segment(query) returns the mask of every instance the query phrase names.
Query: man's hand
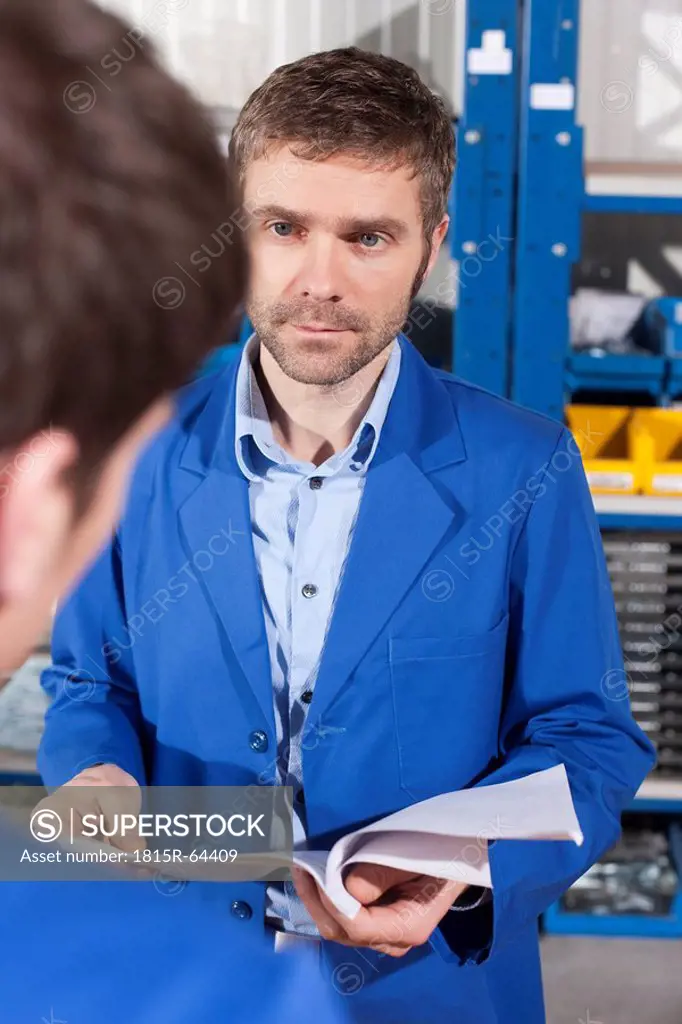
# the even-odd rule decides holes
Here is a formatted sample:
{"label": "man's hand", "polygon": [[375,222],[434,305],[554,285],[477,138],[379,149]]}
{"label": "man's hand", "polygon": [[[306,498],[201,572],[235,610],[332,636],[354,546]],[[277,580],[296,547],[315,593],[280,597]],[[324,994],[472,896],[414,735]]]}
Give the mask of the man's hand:
{"label": "man's hand", "polygon": [[[129,774],[113,764],[102,764],[84,770],[41,801],[34,810],[50,809],[57,812],[63,822],[67,821],[73,808],[74,836],[83,834],[83,817],[88,814],[102,815],[108,831],[113,831],[114,815],[128,814],[139,815],[141,808],[141,791],[135,779]],[[124,835],[104,836],[100,834],[91,838],[128,852],[146,849],[145,839],[129,832]]]}
{"label": "man's hand", "polygon": [[354,947],[367,947],[394,957],[402,957],[414,947],[425,944],[452,904],[468,886],[464,884],[371,864],[355,864],[345,877],[345,887],[363,906],[354,919],[347,918],[338,911],[308,874],[296,868],[292,872],[298,894],[325,939]]}

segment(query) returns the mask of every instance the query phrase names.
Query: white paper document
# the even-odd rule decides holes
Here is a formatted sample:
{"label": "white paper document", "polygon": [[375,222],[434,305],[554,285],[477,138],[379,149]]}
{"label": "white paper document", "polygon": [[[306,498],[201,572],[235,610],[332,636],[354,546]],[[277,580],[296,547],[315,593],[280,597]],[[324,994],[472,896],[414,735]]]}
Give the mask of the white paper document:
{"label": "white paper document", "polygon": [[[346,869],[354,863],[372,863],[471,885],[492,888],[488,852],[489,840],[522,840],[535,839],[583,842],[583,835],[575,812],[565,767],[560,765],[516,780],[439,795],[408,807],[343,837],[328,851],[294,850],[293,862],[312,876],[341,913],[352,919],[362,907],[345,889],[343,882]],[[238,864],[230,866],[229,879],[255,878],[258,864],[263,874],[292,862],[280,853],[240,854]],[[184,856],[181,861],[162,866],[164,876],[187,879],[219,877],[220,866],[215,871]],[[78,839],[75,845],[94,850],[98,844]]]}
{"label": "white paper document", "polygon": [[557,766],[513,781],[444,794],[413,805],[343,837],[334,845],[324,861],[318,852],[294,851],[294,863],[309,871],[339,911],[352,919],[362,906],[346,890],[343,884],[344,871],[352,863],[374,863],[443,879],[492,888],[488,856],[488,841],[498,839],[526,839],[571,840],[580,846],[584,838],[575,812],[564,765]]}

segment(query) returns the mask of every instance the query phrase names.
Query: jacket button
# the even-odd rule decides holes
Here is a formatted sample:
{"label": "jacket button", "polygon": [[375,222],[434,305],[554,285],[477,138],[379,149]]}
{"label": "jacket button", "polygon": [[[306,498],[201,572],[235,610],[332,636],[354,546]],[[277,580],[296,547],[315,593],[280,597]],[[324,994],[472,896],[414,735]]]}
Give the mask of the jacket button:
{"label": "jacket button", "polygon": [[249,743],[251,749],[257,752],[265,752],[268,748],[268,739],[266,734],[260,730],[256,730],[250,734]]}
{"label": "jacket button", "polygon": [[243,901],[233,901],[230,908],[232,915],[241,920],[249,920],[252,916],[253,912],[251,906],[247,903]]}
{"label": "jacket button", "polygon": [[301,695],[300,700],[305,704],[310,704],[313,698],[313,690],[305,690]]}

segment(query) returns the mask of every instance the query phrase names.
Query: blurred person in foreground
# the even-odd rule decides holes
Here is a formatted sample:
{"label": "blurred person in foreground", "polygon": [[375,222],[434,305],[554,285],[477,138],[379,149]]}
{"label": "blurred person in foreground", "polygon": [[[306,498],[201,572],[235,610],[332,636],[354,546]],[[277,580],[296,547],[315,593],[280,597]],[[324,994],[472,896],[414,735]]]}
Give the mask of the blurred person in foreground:
{"label": "blurred person in foreground", "polygon": [[[230,335],[247,278],[247,257],[238,236],[174,309],[163,308],[157,283],[188,258],[235,209],[236,199],[215,135],[197,104],[159,65],[146,42],[118,78],[100,83],[107,58],[133,30],[85,0],[0,0],[0,583],[0,665],[5,679],[22,663],[49,619],[54,599],[70,586],[110,535],[119,515],[130,467],[138,451],[170,417],[172,391],[192,376],[202,358]],[[0,1017],[9,1024],[32,1022],[186,1024],[330,1020],[318,993],[317,968],[305,958],[273,956],[266,946],[236,935],[230,917],[162,894],[151,882],[102,880],[89,882],[0,882]],[[27,841],[0,823],[0,848],[6,864]],[[88,723],[84,721],[83,744],[88,745]]]}

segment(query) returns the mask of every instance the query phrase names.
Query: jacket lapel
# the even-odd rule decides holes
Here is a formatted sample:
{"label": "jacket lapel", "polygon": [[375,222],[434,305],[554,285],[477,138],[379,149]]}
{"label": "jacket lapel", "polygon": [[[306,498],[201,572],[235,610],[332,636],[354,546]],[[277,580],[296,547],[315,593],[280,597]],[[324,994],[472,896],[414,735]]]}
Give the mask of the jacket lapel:
{"label": "jacket lapel", "polygon": [[207,403],[193,428],[180,461],[181,468],[197,476],[197,485],[179,508],[179,525],[187,557],[193,559],[198,551],[206,551],[210,538],[219,538],[213,542],[219,551],[227,550],[224,557],[215,557],[208,571],[197,572],[197,577],[241,668],[247,688],[245,692],[255,698],[266,726],[271,735],[275,735],[271,671],[257,565],[253,549],[248,484],[239,469],[234,453],[235,393],[236,367],[229,367],[216,382]]}
{"label": "jacket lapel", "polygon": [[466,453],[450,395],[408,342],[401,339],[403,362],[377,451],[369,468],[356,525],[332,619],[309,712],[311,724],[321,718],[370,645],[410,589],[420,585],[421,572],[448,531],[461,525],[463,511],[454,499],[443,500],[429,475],[443,466],[465,460]]}

